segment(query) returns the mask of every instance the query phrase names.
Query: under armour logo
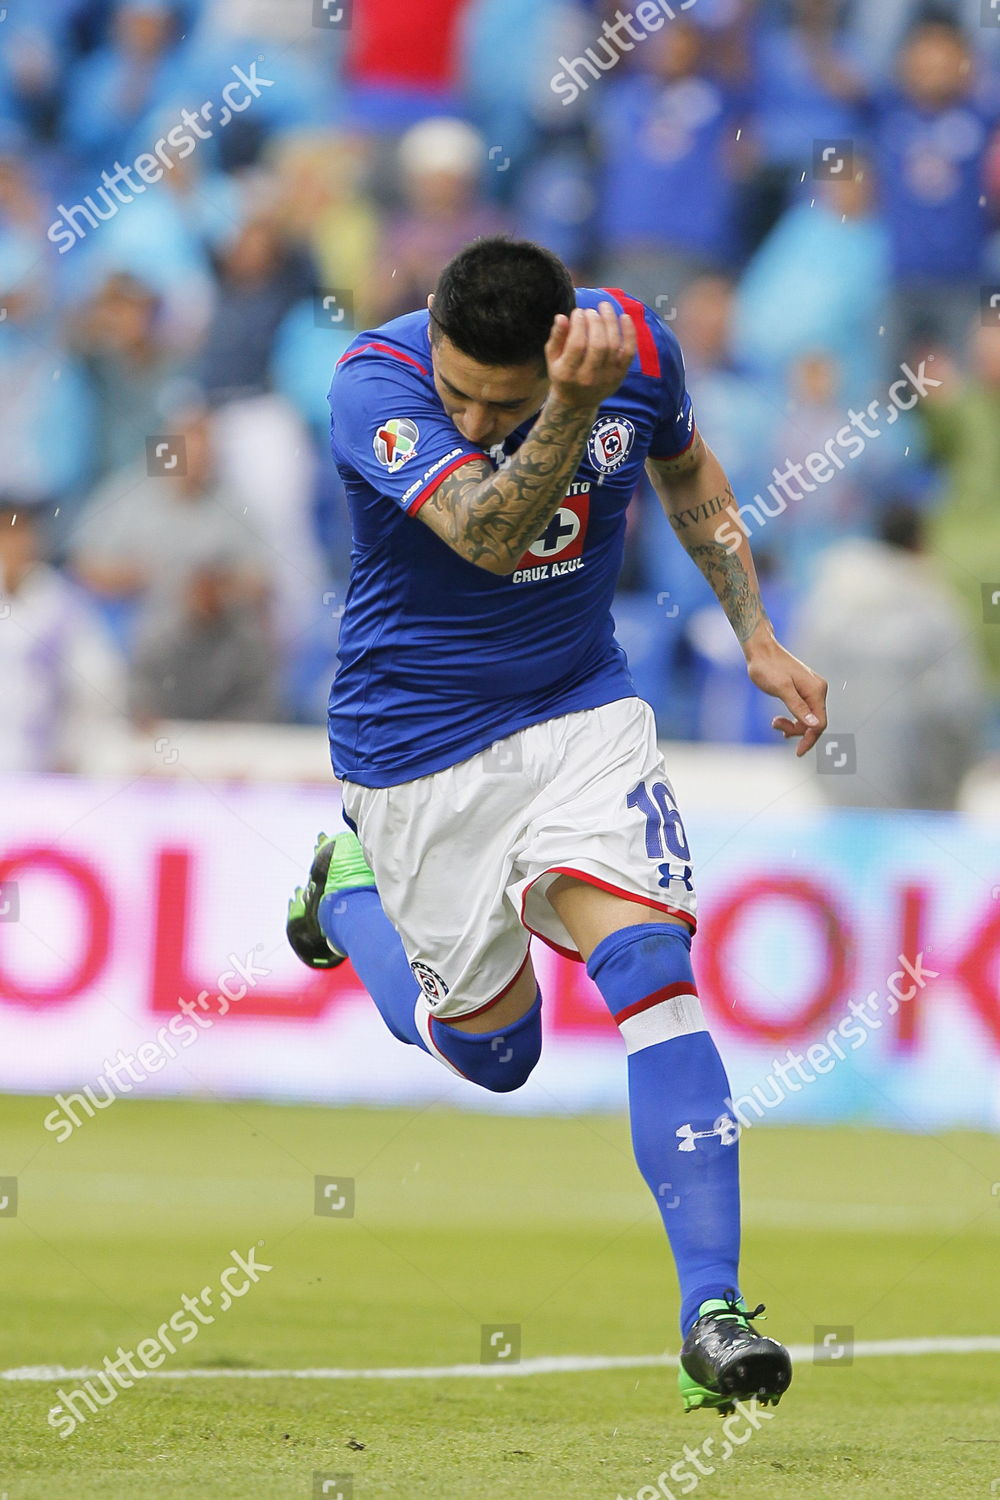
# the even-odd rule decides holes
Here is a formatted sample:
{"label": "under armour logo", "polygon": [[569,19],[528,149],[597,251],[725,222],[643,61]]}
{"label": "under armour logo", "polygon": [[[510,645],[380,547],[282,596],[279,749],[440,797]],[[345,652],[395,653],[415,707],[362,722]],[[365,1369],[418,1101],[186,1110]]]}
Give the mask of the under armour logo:
{"label": "under armour logo", "polygon": [[721,1146],[727,1146],[735,1143],[739,1134],[739,1127],[729,1115],[723,1114],[716,1119],[712,1130],[697,1131],[688,1123],[679,1128],[675,1133],[680,1142],[677,1150],[685,1152],[695,1151],[695,1140],[719,1136]]}

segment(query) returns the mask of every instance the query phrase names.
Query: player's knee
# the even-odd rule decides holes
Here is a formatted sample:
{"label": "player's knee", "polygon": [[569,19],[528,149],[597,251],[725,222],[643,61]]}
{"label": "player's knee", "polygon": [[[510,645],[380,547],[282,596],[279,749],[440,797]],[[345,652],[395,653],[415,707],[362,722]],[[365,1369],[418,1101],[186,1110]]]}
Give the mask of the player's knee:
{"label": "player's knee", "polygon": [[613,932],[597,945],[587,962],[587,972],[596,984],[628,1044],[647,1046],[652,1035],[678,1035],[706,1028],[691,965],[691,932],[678,924],[657,922],[639,924]]}
{"label": "player's knee", "polygon": [[472,1076],[473,1081],[492,1092],[501,1093],[512,1092],[523,1086],[540,1059],[542,1041],[540,1019],[529,1033],[514,1037],[503,1035],[493,1037],[486,1048],[482,1049],[483,1056],[479,1069]]}
{"label": "player's knee", "polygon": [[539,995],[530,1010],[521,1018],[502,1031],[479,1034],[458,1031],[446,1026],[434,1026],[434,1040],[438,1049],[469,1081],[492,1092],[501,1093],[513,1092],[525,1083],[539,1060],[542,1046],[541,999]]}

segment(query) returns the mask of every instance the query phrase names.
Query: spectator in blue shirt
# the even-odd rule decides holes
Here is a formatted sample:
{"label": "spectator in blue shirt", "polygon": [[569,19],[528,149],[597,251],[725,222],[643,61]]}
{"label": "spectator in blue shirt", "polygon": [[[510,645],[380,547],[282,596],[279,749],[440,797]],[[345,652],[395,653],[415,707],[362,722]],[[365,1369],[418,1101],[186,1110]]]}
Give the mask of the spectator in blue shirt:
{"label": "spectator in blue shirt", "polygon": [[745,236],[751,249],[759,244],[787,204],[790,193],[804,173],[811,174],[815,142],[858,138],[860,128],[859,98],[862,87],[861,48],[845,36],[841,25],[841,0],[792,0],[780,14],[766,12],[753,25],[748,53],[752,72],[752,148],[757,157],[743,212]]}
{"label": "spectator in blue shirt", "polygon": [[218,292],[214,313],[206,334],[199,370],[201,385],[213,404],[260,394],[270,388],[270,364],[273,345],[279,327],[292,307],[315,290],[315,269],[307,252],[286,243],[275,217],[266,208],[252,213],[220,250],[217,260]]}
{"label": "spectator in blue shirt", "polygon": [[845,40],[838,25],[839,0],[792,0],[790,17],[781,21],[774,15],[761,21],[754,49],[754,106],[756,139],[768,163],[801,169],[810,165],[814,140],[855,136],[859,122],[856,105],[852,102],[861,74],[861,60],[858,47]]}
{"label": "spectator in blue shirt", "polygon": [[[860,50],[868,77],[873,79],[891,73],[894,61],[904,37],[919,17],[928,15],[929,6],[925,0],[849,0],[847,25],[848,34]],[[1000,59],[1000,25],[987,23],[988,12],[984,12],[983,0],[951,0],[938,8],[963,26],[966,35],[977,54],[995,66]]]}
{"label": "spectator in blue shirt", "polygon": [[461,54],[465,93],[473,122],[480,130],[486,142],[499,148],[489,162],[495,170],[488,176],[486,187],[494,196],[506,198],[536,140],[540,111],[562,109],[554,100],[549,83],[557,47],[560,0],[469,0],[463,19]]}
{"label": "spectator in blue shirt", "polygon": [[120,0],[113,22],[111,41],[78,63],[71,74],[71,85],[63,118],[65,140],[91,167],[111,169],[135,125],[177,86],[176,60],[178,29],[172,7],[161,0]]}
{"label": "spectator in blue shirt", "polygon": [[27,16],[25,6],[3,14],[4,43],[0,48],[0,121],[16,125],[39,138],[50,130],[55,115],[61,55],[65,47],[64,18],[53,13],[54,7],[50,1],[45,18]]}
{"label": "spectator in blue shirt", "polygon": [[679,16],[642,43],[642,61],[650,71],[607,77],[595,93],[594,109],[601,146],[598,189],[598,228],[605,252],[600,281],[623,288],[655,307],[658,297],[676,299],[695,276],[730,265],[733,257],[735,136],[737,127],[733,95],[708,74],[703,64],[703,36],[691,22]]}
{"label": "spectator in blue shirt", "polygon": [[158,431],[179,387],[181,363],[165,336],[160,300],[149,286],[125,273],[111,274],[82,308],[72,333],[94,398],[95,480],[101,479],[144,458],[147,438]]}
{"label": "spectator in blue shirt", "polygon": [[50,524],[56,508],[66,512],[86,482],[90,472],[92,416],[89,393],[77,363],[69,355],[44,291],[45,275],[36,244],[10,235],[0,238],[0,300],[5,316],[0,322],[0,437],[5,493],[14,503],[37,505],[44,521]]}
{"label": "spectator in blue shirt", "polygon": [[786,212],[752,258],[739,289],[734,342],[740,362],[769,381],[783,394],[791,364],[799,355],[823,348],[840,361],[846,399],[857,401],[872,394],[882,370],[885,340],[879,336],[889,292],[889,245],[885,228],[873,212],[873,184],[869,165],[856,156],[841,178],[809,185],[808,193]]}
{"label": "spectator in blue shirt", "polygon": [[985,196],[985,159],[1000,113],[975,73],[969,47],[960,30],[943,20],[919,24],[905,43],[899,58],[899,88],[878,103],[874,145],[882,209],[889,236],[892,269],[897,286],[890,346],[897,358],[911,352],[915,341],[937,341],[959,348],[976,307],[990,225]]}

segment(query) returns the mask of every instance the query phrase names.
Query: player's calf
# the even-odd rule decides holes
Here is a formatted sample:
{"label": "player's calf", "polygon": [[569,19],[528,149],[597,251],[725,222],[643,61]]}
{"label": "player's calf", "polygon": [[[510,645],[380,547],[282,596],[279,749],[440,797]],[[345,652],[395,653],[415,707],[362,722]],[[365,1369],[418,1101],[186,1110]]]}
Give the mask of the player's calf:
{"label": "player's calf", "polygon": [[738,1127],[726,1103],[730,1092],[723,1064],[705,1025],[690,963],[691,933],[677,924],[652,921],[612,932],[594,948],[586,965],[620,1028],[628,1054],[629,1106],[633,1146],[638,1166],[656,1200],[671,1244],[681,1286],[681,1330],[686,1334],[705,1299],[722,1297],[727,1288],[737,1287],[739,1243]]}
{"label": "player's calf", "polygon": [[679,1382],[685,1410],[707,1407],[729,1413],[737,1400],[753,1398],[776,1403],[791,1381],[788,1351],[775,1341],[758,1334],[737,1289],[739,1245],[738,1124],[729,1109],[730,1090],[722,1062],[704,1023],[690,961],[690,934],[675,924],[642,923],[612,932],[593,949],[587,966],[619,1026],[628,1050],[630,1115],[636,1160],[657,1201],[674,1254],[681,1290],[681,1328],[684,1335]]}

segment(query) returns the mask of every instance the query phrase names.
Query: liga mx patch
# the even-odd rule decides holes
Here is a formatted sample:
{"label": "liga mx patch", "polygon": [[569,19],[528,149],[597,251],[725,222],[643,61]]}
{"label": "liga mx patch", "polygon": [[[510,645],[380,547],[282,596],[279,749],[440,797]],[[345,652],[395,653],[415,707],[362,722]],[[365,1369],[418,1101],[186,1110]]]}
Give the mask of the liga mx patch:
{"label": "liga mx patch", "polygon": [[625,462],[635,440],[635,428],[629,420],[621,416],[609,415],[598,420],[592,428],[588,442],[588,454],[593,467],[600,473],[612,473]]}
{"label": "liga mx patch", "polygon": [[378,462],[388,469],[389,473],[394,473],[416,455],[419,432],[417,424],[410,419],[402,418],[394,418],[383,423],[376,432],[373,442],[373,448]]}

